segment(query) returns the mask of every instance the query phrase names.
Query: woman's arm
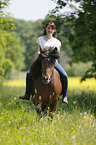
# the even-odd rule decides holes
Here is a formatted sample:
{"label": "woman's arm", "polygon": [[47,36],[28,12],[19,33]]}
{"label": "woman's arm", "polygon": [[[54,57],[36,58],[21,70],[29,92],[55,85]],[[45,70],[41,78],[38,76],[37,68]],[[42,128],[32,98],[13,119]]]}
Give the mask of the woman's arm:
{"label": "woman's arm", "polygon": [[40,47],[36,42],[37,52],[38,56],[40,53]]}
{"label": "woman's arm", "polygon": [[60,47],[59,45],[58,50],[60,52],[61,45]]}
{"label": "woman's arm", "polygon": [[41,51],[45,50],[44,49],[40,47],[38,43],[36,43],[37,49],[37,53],[38,55],[42,52]]}

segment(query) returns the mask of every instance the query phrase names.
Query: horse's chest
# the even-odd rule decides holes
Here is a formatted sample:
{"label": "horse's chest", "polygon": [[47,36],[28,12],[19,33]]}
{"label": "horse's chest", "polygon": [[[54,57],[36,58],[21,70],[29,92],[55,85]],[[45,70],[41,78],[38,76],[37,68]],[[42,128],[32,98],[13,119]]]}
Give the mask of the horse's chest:
{"label": "horse's chest", "polygon": [[46,98],[52,94],[54,90],[54,85],[53,87],[51,83],[47,84],[45,84],[42,82],[42,78],[40,76],[38,79],[34,81],[33,86],[33,90],[36,96],[37,95],[44,97],[43,96],[45,97],[46,95]]}
{"label": "horse's chest", "polygon": [[58,95],[56,96],[60,95],[61,91],[62,91],[62,87],[60,77],[57,71],[55,70],[53,75],[52,78],[51,82],[48,84],[44,84],[42,81],[42,77],[39,77],[38,79],[33,82],[33,93],[34,91],[33,95],[35,92],[35,96],[36,94],[43,97],[47,96],[46,97],[46,98],[49,97],[49,96],[54,94],[54,93]]}

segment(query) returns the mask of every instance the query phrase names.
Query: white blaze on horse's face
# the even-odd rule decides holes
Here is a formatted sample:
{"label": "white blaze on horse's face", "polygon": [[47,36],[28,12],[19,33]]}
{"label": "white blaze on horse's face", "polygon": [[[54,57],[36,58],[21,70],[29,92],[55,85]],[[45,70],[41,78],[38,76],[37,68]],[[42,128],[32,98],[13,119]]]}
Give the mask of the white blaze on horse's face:
{"label": "white blaze on horse's face", "polygon": [[47,84],[51,82],[49,81],[51,81],[54,69],[54,66],[55,64],[51,58],[44,58],[42,61],[42,79],[43,83]]}

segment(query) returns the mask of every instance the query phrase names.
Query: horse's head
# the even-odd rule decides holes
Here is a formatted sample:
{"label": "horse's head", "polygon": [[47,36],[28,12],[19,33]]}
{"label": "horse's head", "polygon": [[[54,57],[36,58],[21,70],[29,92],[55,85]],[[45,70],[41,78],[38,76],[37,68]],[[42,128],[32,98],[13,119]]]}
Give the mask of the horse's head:
{"label": "horse's head", "polygon": [[43,83],[47,84],[50,83],[50,82],[52,78],[53,72],[54,72],[55,60],[59,58],[60,57],[60,53],[58,51],[56,47],[54,48],[52,50],[52,48],[48,50],[41,51],[41,55],[42,65],[42,79]]}

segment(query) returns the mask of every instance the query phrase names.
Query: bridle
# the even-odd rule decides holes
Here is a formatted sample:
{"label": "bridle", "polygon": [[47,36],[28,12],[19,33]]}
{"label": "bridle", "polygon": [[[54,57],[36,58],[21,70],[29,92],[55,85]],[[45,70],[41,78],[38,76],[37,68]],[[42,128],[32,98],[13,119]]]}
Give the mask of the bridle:
{"label": "bridle", "polygon": [[[54,73],[54,69],[53,67],[52,72],[49,77],[46,77],[43,73],[42,67],[41,69],[42,77],[42,82],[45,84],[49,84],[51,82],[53,73]],[[50,64],[49,60],[50,62],[50,58],[48,57],[49,58],[45,58]],[[55,64],[54,63],[54,65],[55,65]]]}
{"label": "bridle", "polygon": [[[52,48],[51,46],[49,50],[41,50],[41,52],[40,57],[42,62],[42,59],[47,58],[48,59],[53,58],[55,60],[59,58],[60,58],[60,53],[57,48],[58,47]],[[51,82],[53,73],[54,73],[54,67],[50,76],[46,78],[43,74],[42,68],[41,67],[42,78],[42,82],[46,84],[49,84]],[[54,60],[54,62],[55,62],[55,61]]]}
{"label": "bridle", "polygon": [[54,69],[53,68],[51,75],[47,78],[44,77],[42,73],[42,82],[45,84],[49,84],[51,82],[53,73],[54,73]]}

